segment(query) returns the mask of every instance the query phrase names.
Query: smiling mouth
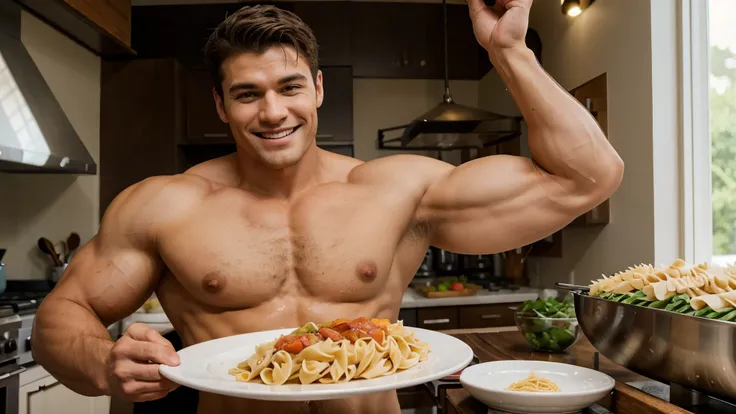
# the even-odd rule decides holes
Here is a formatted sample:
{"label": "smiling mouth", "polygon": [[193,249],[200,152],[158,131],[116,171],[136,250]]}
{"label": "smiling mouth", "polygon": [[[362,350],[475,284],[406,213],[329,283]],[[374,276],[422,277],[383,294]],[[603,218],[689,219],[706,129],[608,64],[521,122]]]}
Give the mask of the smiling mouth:
{"label": "smiling mouth", "polygon": [[254,134],[260,138],[265,139],[270,139],[272,140],[284,138],[292,134],[298,130],[302,126],[300,125],[290,129],[285,130],[275,133],[260,133],[254,132]]}

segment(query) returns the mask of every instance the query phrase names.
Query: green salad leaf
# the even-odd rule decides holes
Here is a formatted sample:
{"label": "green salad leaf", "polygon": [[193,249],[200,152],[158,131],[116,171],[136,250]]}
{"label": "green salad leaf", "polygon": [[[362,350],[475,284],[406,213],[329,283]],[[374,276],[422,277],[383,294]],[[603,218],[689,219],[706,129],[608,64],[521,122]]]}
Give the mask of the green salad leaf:
{"label": "green salad leaf", "polygon": [[572,296],[568,294],[563,301],[559,301],[555,298],[551,297],[545,300],[540,298],[533,300],[529,300],[525,302],[519,312],[526,315],[533,316],[537,316],[545,318],[575,318],[574,306],[572,302]]}

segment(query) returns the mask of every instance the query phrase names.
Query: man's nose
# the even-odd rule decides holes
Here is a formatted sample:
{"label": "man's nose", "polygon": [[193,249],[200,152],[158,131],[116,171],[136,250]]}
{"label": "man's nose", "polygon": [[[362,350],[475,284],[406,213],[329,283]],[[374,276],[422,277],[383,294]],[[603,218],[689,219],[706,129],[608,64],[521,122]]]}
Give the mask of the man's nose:
{"label": "man's nose", "polygon": [[282,101],[282,98],[274,92],[268,92],[262,101],[262,106],[259,115],[260,121],[264,123],[275,124],[280,124],[288,115],[288,110]]}

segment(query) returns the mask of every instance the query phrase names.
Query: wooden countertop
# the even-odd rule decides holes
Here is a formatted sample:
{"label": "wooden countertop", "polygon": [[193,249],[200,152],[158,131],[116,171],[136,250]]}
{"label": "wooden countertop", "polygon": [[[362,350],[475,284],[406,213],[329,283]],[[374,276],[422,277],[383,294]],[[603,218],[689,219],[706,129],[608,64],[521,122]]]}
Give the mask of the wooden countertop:
{"label": "wooden countertop", "polygon": [[[469,345],[481,362],[501,360],[535,360],[567,363],[593,369],[596,350],[584,336],[564,353],[554,353],[534,352],[516,329],[511,331],[488,333],[451,333]],[[599,354],[598,370],[611,376],[616,380],[616,386],[611,395],[598,402],[599,405],[615,413],[635,414],[671,413],[677,414],[690,412],[654,397],[625,383],[633,381],[647,381],[648,379],[630,371]],[[488,407],[468,394],[462,387],[447,390],[444,412],[464,414],[488,414]]]}

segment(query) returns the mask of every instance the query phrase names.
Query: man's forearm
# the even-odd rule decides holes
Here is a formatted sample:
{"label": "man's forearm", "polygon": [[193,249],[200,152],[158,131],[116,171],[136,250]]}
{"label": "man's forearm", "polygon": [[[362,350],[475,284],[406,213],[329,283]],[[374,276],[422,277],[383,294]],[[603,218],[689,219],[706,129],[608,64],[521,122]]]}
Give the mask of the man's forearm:
{"label": "man's forearm", "polygon": [[104,395],[110,393],[107,389],[106,362],[111,349],[114,344],[105,326],[83,306],[65,299],[55,299],[44,301],[39,309],[32,335],[32,349],[34,360],[69,388],[78,393],[90,396]]}
{"label": "man's forearm", "polygon": [[621,159],[611,146],[594,118],[578,101],[562,88],[542,69],[531,50],[525,47],[505,49],[489,55],[491,59],[522,113],[529,130],[528,137],[530,149],[535,161],[551,174],[573,180],[577,185],[608,188],[619,184],[622,167]]}

